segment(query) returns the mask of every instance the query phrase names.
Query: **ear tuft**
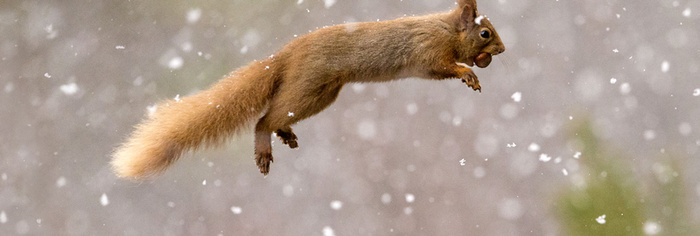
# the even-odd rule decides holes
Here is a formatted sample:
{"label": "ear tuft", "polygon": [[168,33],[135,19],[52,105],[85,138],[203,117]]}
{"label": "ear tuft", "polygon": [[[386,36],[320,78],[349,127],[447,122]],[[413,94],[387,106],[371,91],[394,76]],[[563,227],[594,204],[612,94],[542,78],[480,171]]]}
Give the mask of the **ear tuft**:
{"label": "ear tuft", "polygon": [[470,27],[471,25],[475,24],[475,20],[477,16],[477,13],[476,8],[468,4],[461,7],[460,20],[459,20],[461,25],[466,28]]}
{"label": "ear tuft", "polygon": [[458,0],[457,2],[460,8],[462,8],[467,5],[469,5],[473,8],[471,9],[477,9],[476,0]]}

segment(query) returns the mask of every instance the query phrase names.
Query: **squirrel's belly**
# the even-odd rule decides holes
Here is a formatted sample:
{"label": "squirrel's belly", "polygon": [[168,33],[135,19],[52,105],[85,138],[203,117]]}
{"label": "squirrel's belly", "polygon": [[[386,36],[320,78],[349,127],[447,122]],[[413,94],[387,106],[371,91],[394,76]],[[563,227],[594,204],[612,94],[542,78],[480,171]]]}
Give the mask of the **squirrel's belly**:
{"label": "squirrel's belly", "polygon": [[350,82],[385,82],[393,80],[418,77],[419,78],[428,78],[429,76],[424,72],[415,68],[406,68],[398,70],[390,71],[386,71],[362,76],[358,76]]}

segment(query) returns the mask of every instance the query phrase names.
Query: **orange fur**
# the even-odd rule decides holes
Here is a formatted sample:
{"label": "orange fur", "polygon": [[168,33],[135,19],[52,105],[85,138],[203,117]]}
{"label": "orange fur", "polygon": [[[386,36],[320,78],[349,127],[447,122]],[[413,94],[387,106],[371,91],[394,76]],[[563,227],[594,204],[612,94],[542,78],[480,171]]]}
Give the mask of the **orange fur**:
{"label": "orange fur", "polygon": [[128,140],[117,149],[113,155],[112,166],[117,175],[121,177],[143,178],[162,172],[184,152],[191,150],[197,150],[200,144],[216,145],[232,135],[243,125],[262,111],[270,97],[273,89],[275,76],[271,69],[265,69],[266,66],[271,66],[272,58],[264,61],[254,62],[231,73],[209,89],[195,95],[183,98],[179,101],[170,100],[160,104],[153,115],[137,127]]}
{"label": "orange fur", "polygon": [[476,2],[472,0],[460,0],[457,9],[450,12],[378,22],[354,23],[327,27],[297,38],[266,60],[253,63],[234,72],[209,89],[198,94],[184,98],[179,102],[169,101],[160,105],[154,116],[139,125],[129,139],[114,153],[112,162],[115,172],[122,177],[141,178],[161,173],[185,151],[197,150],[200,145],[215,145],[231,136],[250,119],[266,110],[255,126],[255,150],[256,162],[262,174],[268,174],[272,160],[270,138],[271,132],[276,132],[283,142],[293,148],[298,147],[297,138],[290,127],[297,122],[314,115],[328,107],[337,97],[344,84],[354,82],[386,81],[410,77],[419,77],[439,80],[451,78],[460,79],[475,90],[482,90],[478,80],[472,69],[455,64],[461,62],[471,65],[487,66],[491,57],[504,51],[505,47],[487,18],[476,23]]}

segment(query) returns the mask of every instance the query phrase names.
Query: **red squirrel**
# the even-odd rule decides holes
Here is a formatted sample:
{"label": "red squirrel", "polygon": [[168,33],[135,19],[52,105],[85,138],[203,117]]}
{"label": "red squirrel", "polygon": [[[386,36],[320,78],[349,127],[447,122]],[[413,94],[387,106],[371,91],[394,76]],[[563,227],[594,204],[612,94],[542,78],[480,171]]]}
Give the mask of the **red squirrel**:
{"label": "red squirrel", "polygon": [[504,52],[505,47],[488,18],[478,14],[476,0],[458,0],[456,9],[448,12],[384,21],[342,24],[326,27],[296,38],[267,59],[255,61],[228,74],[210,88],[194,95],[162,102],[151,116],[138,125],[127,141],[115,150],[111,164],[118,177],[140,179],[161,173],[185,152],[220,144],[232,136],[250,121],[264,113],[255,126],[255,160],[260,172],[267,176],[272,160],[271,135],[273,131],[290,148],[298,148],[297,136],[292,132],[291,125],[322,111],[335,101],[343,86],[348,83],[379,82],[411,77],[439,80],[455,78],[460,79],[470,87],[481,92],[481,87],[475,73],[463,64],[484,68],[490,64],[492,56]]}

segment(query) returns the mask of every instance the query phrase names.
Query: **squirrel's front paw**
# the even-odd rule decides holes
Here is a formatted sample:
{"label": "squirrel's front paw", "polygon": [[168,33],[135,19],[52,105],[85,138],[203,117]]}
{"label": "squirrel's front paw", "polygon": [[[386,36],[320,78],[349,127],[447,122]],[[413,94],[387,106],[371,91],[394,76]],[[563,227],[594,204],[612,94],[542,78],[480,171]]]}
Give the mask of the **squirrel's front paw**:
{"label": "squirrel's front paw", "polygon": [[481,92],[481,87],[479,83],[478,79],[474,72],[470,70],[463,76],[462,81],[463,82],[473,89],[473,90]]}
{"label": "squirrel's front paw", "polygon": [[263,151],[261,152],[255,152],[256,156],[255,158],[257,166],[258,166],[261,173],[266,176],[269,173],[270,169],[270,165],[272,161],[273,163],[273,157],[270,151]]}

